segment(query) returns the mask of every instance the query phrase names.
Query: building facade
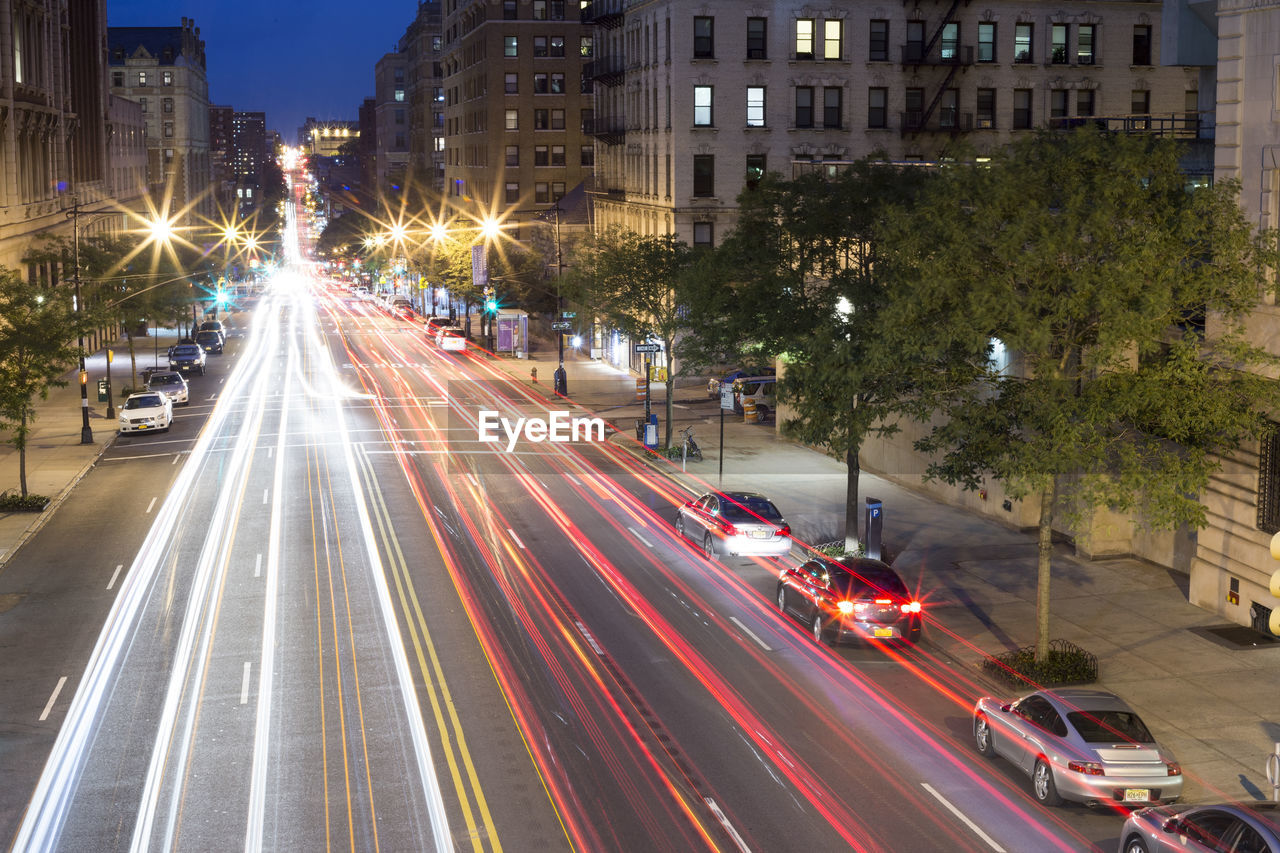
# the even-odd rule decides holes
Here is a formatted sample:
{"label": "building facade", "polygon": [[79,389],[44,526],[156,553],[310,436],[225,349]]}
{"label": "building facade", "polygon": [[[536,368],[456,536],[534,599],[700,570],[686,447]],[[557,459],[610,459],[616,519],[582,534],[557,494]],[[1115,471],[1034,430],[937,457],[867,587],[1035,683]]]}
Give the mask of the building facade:
{"label": "building facade", "polygon": [[179,27],[108,27],[108,45],[112,93],[139,102],[146,118],[148,154],[148,178],[152,195],[157,199],[170,198],[169,210],[189,222],[213,218],[215,206],[213,195],[210,147],[210,110],[204,41],[193,21],[184,17]]}
{"label": "building facade", "polygon": [[236,183],[236,196],[238,211],[241,216],[247,216],[260,205],[265,181],[265,171],[274,150],[269,144],[264,111],[235,111],[232,116],[231,155],[232,170]]}
{"label": "building facade", "polygon": [[734,225],[737,197],[750,177],[773,171],[789,177],[804,169],[827,168],[875,153],[896,161],[933,161],[955,142],[990,151],[1035,128],[1108,118],[1141,126],[1164,123],[1184,135],[1198,135],[1199,83],[1197,70],[1163,66],[1160,54],[1160,3],[1119,0],[1073,4],[1019,3],[879,5],[867,2],[832,2],[821,7],[789,0],[762,3],[596,0],[583,12],[596,26],[594,137],[598,140],[596,213],[601,227],[616,224],[644,233],[673,233],[694,245],[713,245]]}
{"label": "building facade", "polygon": [[584,66],[593,59],[596,28],[582,24],[577,3],[560,0],[451,0],[443,13],[444,179],[446,195],[477,213],[547,209],[594,173],[595,144],[588,132],[594,122],[592,82],[584,76]]}
{"label": "building facade", "polygon": [[211,180],[214,190],[214,204],[219,213],[219,220],[223,217],[229,218],[236,206],[235,195],[235,177],[233,165],[232,141],[234,108],[228,105],[211,105],[209,110],[210,138],[210,158]]}
{"label": "building facade", "polygon": [[408,168],[417,180],[426,180],[430,189],[440,193],[444,185],[444,95],[442,73],[443,24],[440,0],[427,0],[419,3],[416,17],[403,34],[397,50],[406,57],[408,117]]}

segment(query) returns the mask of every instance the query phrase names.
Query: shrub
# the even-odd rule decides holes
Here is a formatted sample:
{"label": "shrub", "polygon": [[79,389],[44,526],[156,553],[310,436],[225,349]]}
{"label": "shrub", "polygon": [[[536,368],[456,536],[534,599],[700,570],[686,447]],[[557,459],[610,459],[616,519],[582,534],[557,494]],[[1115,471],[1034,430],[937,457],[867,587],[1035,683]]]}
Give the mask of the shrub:
{"label": "shrub", "polygon": [[1019,690],[1040,687],[1052,687],[1095,682],[1098,676],[1098,664],[1095,656],[1074,644],[1064,640],[1051,640],[1049,653],[1045,661],[1038,664],[1035,660],[1035,646],[1029,646],[989,657],[983,663],[983,671]]}
{"label": "shrub", "polygon": [[29,494],[25,497],[9,491],[0,494],[0,512],[40,512],[47,508],[50,502],[48,497],[39,495]]}

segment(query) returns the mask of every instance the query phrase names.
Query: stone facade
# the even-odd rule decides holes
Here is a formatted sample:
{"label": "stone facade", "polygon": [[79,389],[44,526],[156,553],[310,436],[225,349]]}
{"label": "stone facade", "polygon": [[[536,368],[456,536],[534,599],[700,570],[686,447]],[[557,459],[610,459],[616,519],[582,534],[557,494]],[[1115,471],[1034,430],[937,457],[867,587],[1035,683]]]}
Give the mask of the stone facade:
{"label": "stone facade", "polygon": [[378,189],[401,180],[409,159],[409,110],[407,81],[408,59],[402,52],[384,54],[375,67],[375,179]]}

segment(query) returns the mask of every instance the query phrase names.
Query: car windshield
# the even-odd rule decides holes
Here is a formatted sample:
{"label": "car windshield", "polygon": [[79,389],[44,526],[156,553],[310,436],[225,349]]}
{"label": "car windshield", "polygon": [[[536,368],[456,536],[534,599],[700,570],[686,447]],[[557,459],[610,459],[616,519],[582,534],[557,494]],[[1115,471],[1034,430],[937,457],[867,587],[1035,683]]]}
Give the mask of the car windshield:
{"label": "car windshield", "polygon": [[1077,711],[1068,713],[1067,718],[1085,741],[1091,743],[1101,743],[1122,741],[1137,743],[1153,743],[1154,739],[1137,714],[1131,711],[1106,710],[1104,711]]}
{"label": "car windshield", "polygon": [[160,407],[163,405],[161,396],[154,394],[140,395],[131,397],[126,400],[124,408],[129,410]]}
{"label": "car windshield", "polygon": [[217,331],[207,330],[205,331],[201,331],[197,333],[197,340],[218,340],[218,335]]}
{"label": "car windshield", "polygon": [[169,373],[163,374],[156,374],[151,377],[148,384],[152,386],[158,386],[175,385],[181,383],[181,378],[179,374]]}
{"label": "car windshield", "polygon": [[191,345],[180,345],[174,348],[174,356],[192,356],[197,355],[200,351],[198,348]]}
{"label": "car windshield", "polygon": [[737,496],[724,498],[721,503],[721,514],[727,521],[744,523],[757,522],[761,520],[772,522],[782,522],[782,515],[771,502],[764,498],[756,496]]}
{"label": "car windshield", "polygon": [[871,597],[888,595],[903,599],[910,597],[904,583],[891,569],[875,567],[838,569],[832,573],[831,580],[832,587],[842,595],[848,598]]}

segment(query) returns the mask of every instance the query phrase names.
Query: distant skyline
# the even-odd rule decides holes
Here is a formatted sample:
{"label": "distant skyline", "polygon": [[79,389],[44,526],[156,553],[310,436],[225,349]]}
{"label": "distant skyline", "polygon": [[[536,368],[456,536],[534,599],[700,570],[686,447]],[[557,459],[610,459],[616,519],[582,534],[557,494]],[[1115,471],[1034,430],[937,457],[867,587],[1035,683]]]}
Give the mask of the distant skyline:
{"label": "distant skyline", "polygon": [[363,97],[374,95],[374,65],[379,57],[395,50],[395,45],[417,13],[417,0],[366,0],[362,2],[315,0],[306,3],[270,0],[107,0],[108,26],[180,26],[182,17],[192,18],[206,44],[210,102],[248,111],[265,111],[268,129],[277,130],[287,143],[296,143],[297,129],[309,115],[321,120],[356,120]]}

